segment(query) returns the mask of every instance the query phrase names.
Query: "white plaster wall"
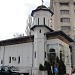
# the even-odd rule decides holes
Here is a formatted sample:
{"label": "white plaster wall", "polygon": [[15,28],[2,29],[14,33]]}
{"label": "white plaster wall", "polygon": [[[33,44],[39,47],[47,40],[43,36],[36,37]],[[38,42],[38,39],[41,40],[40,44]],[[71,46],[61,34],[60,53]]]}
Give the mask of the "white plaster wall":
{"label": "white plaster wall", "polygon": [[[64,62],[66,66],[67,73],[71,74],[71,56],[70,49],[68,44],[64,42],[59,39],[50,39],[52,40],[47,40],[47,48],[48,46],[47,50],[50,50],[51,48],[55,49],[56,53],[56,54],[60,59],[60,54],[61,46],[60,45],[64,46],[63,47],[64,54],[65,58]],[[68,55],[68,59],[67,57]]]}
{"label": "white plaster wall", "polygon": [[[44,33],[50,32],[49,31],[47,28],[43,27],[37,27],[34,29],[35,33],[34,31],[35,38],[33,39],[38,38],[44,38]],[[40,32],[41,29],[41,34]]]}
{"label": "white plaster wall", "polygon": [[44,39],[37,39],[36,41],[35,39],[34,46],[34,52],[36,52],[36,59],[34,56],[34,66],[35,68],[39,68],[40,63],[41,64],[44,65]]}
{"label": "white plaster wall", "polygon": [[1,66],[1,61],[3,61],[3,57],[4,51],[4,46],[0,46],[0,64]]}
{"label": "white plaster wall", "polygon": [[50,24],[51,15],[49,11],[41,11],[43,10],[35,12],[33,17],[34,17],[33,23],[34,22],[33,24],[36,25],[38,25],[38,17],[39,19],[39,25],[44,25],[43,19],[45,16],[45,25],[49,26]]}
{"label": "white plaster wall", "polygon": [[58,57],[59,51],[59,46],[57,45],[59,45],[58,41],[60,40],[58,39],[50,39],[52,40],[47,40],[47,48],[48,46],[47,50],[50,50],[51,48],[55,49],[56,54]]}
{"label": "white plaster wall", "polygon": [[[19,66],[32,67],[32,52],[33,48],[32,43],[24,43],[22,44],[18,44],[5,46],[5,54],[4,51],[3,45],[0,49],[0,57],[1,55],[0,59],[3,60],[3,52],[4,54],[4,65],[15,66]],[[9,57],[16,57],[16,60],[12,60],[11,58],[11,63],[9,63]],[[18,56],[20,56],[20,63],[18,63]],[[0,60],[0,62],[1,62],[1,61]]]}

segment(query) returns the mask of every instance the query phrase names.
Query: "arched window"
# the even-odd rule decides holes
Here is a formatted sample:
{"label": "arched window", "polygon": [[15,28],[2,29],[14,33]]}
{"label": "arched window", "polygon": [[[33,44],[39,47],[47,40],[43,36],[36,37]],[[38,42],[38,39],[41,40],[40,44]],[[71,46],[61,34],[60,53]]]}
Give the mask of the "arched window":
{"label": "arched window", "polygon": [[60,51],[60,59],[62,59],[62,51]]}
{"label": "arched window", "polygon": [[39,17],[38,19],[38,26],[39,24]]}
{"label": "arched window", "polygon": [[45,16],[43,20],[44,22],[44,26],[45,24]]}
{"label": "arched window", "polygon": [[49,51],[48,56],[48,61],[52,63],[50,64],[52,64],[56,57],[55,49],[51,48]]}

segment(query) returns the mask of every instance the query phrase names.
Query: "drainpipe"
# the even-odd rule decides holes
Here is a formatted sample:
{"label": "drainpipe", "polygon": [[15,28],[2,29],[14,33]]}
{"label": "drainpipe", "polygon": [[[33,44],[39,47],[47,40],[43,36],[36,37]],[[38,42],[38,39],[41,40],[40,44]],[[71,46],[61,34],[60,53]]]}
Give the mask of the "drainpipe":
{"label": "drainpipe", "polygon": [[3,63],[2,61],[3,67],[4,65],[5,54],[5,47],[1,41],[1,45],[4,47],[3,54],[3,61],[2,59]]}
{"label": "drainpipe", "polygon": [[44,34],[44,38],[45,36],[44,41],[45,39],[44,46],[44,54],[45,54],[46,51],[46,59],[44,55],[44,61],[45,62],[47,58],[47,52],[46,48],[47,50],[46,45],[47,41],[46,36],[46,34]]}
{"label": "drainpipe", "polygon": [[5,54],[5,47],[4,45],[3,57],[3,66],[4,66]]}
{"label": "drainpipe", "polygon": [[34,63],[34,42],[32,42],[32,64],[31,71],[31,75],[32,75],[32,70]]}

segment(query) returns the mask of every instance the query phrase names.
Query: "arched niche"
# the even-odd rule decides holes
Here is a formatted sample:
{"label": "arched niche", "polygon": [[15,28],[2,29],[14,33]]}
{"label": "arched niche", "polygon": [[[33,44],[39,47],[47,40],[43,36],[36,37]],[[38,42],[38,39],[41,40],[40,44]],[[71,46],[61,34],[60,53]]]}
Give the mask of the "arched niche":
{"label": "arched niche", "polygon": [[55,61],[56,55],[55,49],[51,48],[50,50],[49,48],[49,51],[47,55],[48,55],[48,60],[51,64]]}

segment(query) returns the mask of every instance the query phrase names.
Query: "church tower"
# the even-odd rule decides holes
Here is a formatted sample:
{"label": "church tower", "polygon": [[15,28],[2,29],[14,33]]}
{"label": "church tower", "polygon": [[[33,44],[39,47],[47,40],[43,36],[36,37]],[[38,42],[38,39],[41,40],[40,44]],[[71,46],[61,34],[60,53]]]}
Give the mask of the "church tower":
{"label": "church tower", "polygon": [[45,33],[52,31],[54,30],[50,29],[50,21],[51,17],[53,14],[53,12],[45,6],[44,5],[40,5],[42,6],[39,6],[34,10],[31,12],[31,16],[33,17],[33,25],[31,27],[31,34],[35,35],[34,36],[34,68],[37,68],[38,69],[40,64],[44,65],[45,57],[45,43],[46,41],[45,36],[46,38]]}

